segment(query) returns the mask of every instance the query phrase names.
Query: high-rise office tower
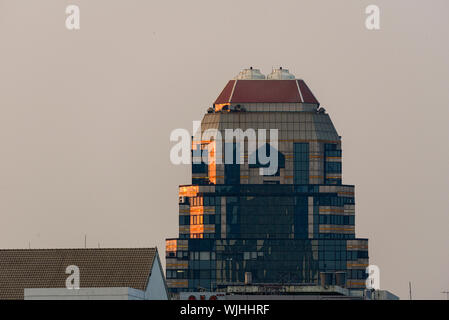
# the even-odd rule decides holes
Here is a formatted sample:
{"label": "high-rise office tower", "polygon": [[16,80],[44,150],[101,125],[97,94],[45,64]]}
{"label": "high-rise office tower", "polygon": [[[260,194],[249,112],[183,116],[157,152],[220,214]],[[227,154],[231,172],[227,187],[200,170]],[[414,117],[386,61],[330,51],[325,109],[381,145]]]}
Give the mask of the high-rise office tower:
{"label": "high-rise office tower", "polygon": [[[231,285],[243,284],[251,278],[252,284],[288,284],[337,285],[351,289],[365,289],[365,269],[368,265],[368,240],[355,237],[354,185],[342,184],[342,156],[341,139],[327,114],[303,80],[297,79],[285,69],[276,69],[266,77],[257,70],[250,67],[228,82],[202,120],[200,130],[202,134],[214,129],[222,134],[223,144],[207,135],[192,138],[192,184],[179,186],[179,238],[166,240],[166,271],[168,286],[172,293],[203,290],[212,291]],[[277,129],[277,137],[267,130],[267,144],[258,144],[255,151],[250,149],[251,134],[243,141],[224,141],[226,129],[248,131],[263,129]],[[270,173],[265,162],[259,161],[260,154],[269,155],[277,154],[277,170]],[[225,158],[230,149],[234,163],[215,161],[220,157]],[[248,163],[253,155],[256,162]]]}

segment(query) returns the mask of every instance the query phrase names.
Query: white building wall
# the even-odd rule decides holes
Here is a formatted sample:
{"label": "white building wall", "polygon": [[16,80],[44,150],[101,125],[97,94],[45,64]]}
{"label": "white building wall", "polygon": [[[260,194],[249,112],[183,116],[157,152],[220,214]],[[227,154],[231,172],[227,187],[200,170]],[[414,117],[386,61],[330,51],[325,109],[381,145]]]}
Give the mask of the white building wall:
{"label": "white building wall", "polygon": [[145,294],[145,300],[168,300],[168,294],[166,284],[163,273],[158,254],[156,256],[156,261],[154,261],[153,266],[150,277]]}
{"label": "white building wall", "polygon": [[24,290],[24,299],[27,300],[145,300],[145,292],[131,288],[121,287],[116,287],[114,288],[83,288],[77,289],[55,288],[30,288]]}

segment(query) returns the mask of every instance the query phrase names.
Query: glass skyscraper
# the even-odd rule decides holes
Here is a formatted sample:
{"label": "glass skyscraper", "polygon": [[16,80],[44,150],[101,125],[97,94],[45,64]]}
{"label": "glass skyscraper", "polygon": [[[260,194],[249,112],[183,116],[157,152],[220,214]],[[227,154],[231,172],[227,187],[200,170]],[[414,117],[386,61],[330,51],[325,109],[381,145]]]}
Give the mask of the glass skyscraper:
{"label": "glass skyscraper", "polygon": [[[229,81],[202,119],[201,126],[202,133],[209,129],[217,129],[225,137],[225,129],[278,129],[277,151],[269,141],[264,151],[278,153],[278,170],[272,175],[262,175],[264,166],[259,163],[248,164],[248,148],[244,148],[243,163],[208,163],[197,161],[202,154],[213,160],[220,155],[216,141],[193,138],[192,147],[192,178],[192,184],[179,186],[179,238],[166,240],[166,273],[168,286],[172,293],[203,290],[212,291],[231,285],[244,284],[247,276],[255,284],[278,284],[337,285],[351,289],[364,289],[366,276],[365,269],[368,265],[368,240],[355,237],[354,185],[342,184],[342,156],[341,139],[327,114],[303,80],[297,79],[285,69],[277,69],[265,78],[258,69],[244,69],[235,79]],[[231,150],[240,151],[240,143],[233,143]]]}

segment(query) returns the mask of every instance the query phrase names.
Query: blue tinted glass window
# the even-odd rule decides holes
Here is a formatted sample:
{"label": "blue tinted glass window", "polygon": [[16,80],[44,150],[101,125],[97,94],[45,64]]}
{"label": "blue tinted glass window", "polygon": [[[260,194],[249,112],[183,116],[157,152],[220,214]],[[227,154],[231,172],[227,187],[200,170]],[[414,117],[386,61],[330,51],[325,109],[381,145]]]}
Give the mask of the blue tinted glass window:
{"label": "blue tinted glass window", "polygon": [[294,184],[309,184],[309,143],[294,143]]}

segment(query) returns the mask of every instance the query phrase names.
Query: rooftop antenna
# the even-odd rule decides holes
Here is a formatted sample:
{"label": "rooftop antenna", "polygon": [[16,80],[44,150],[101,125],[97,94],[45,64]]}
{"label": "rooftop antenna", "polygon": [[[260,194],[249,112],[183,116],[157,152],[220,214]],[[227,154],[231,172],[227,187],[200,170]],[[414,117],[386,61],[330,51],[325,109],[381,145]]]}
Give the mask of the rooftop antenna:
{"label": "rooftop antenna", "polygon": [[84,241],[84,247],[87,248],[87,234],[85,234]]}
{"label": "rooftop antenna", "polygon": [[409,282],[409,299],[412,300],[412,291],[411,282]]}
{"label": "rooftop antenna", "polygon": [[449,291],[443,291],[440,293],[445,294],[446,294],[446,300],[449,300]]}
{"label": "rooftop antenna", "polygon": [[28,244],[30,245],[28,246],[30,250],[31,248],[31,243],[30,240]]}

